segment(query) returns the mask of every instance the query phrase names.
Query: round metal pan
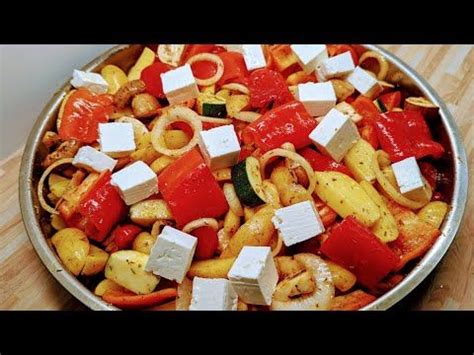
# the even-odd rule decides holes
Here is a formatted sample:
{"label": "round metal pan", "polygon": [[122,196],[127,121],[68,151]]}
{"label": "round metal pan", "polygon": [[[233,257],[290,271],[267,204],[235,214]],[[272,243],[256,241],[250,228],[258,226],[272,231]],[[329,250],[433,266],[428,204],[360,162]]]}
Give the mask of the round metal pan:
{"label": "round metal pan", "polygon": [[[442,234],[426,255],[416,265],[400,284],[364,308],[364,310],[383,310],[387,309],[402,299],[421,283],[442,259],[455,237],[461,223],[466,202],[468,181],[467,162],[461,138],[453,118],[444,103],[427,82],[406,64],[392,54],[378,46],[366,45],[368,49],[382,53],[390,63],[390,69],[386,81],[397,83],[416,95],[423,95],[440,107],[439,116],[429,124],[436,137],[444,146],[447,152],[443,166],[447,174],[452,174],[454,183],[447,187],[450,191],[445,191],[451,198],[451,208],[441,229]],[[71,294],[88,307],[95,310],[117,310],[117,308],[106,303],[96,296],[75,277],[66,270],[48,244],[46,238],[49,232],[47,226],[47,215],[41,211],[36,194],[36,187],[39,177],[39,164],[46,153],[41,141],[45,132],[54,127],[57,114],[62,100],[70,88],[69,80],[56,92],[40,114],[33,126],[25,147],[22,159],[19,182],[20,202],[23,220],[29,237],[37,253],[48,270]],[[139,45],[121,45],[108,50],[81,69],[87,71],[98,71],[107,64],[115,64],[128,71],[140,54],[143,46]]]}

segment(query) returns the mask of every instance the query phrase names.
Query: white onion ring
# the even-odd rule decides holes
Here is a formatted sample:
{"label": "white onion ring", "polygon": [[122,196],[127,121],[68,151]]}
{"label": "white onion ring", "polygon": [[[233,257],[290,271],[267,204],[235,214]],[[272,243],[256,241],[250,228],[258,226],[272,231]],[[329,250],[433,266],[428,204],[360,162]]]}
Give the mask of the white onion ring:
{"label": "white onion ring", "polygon": [[216,124],[223,124],[223,125],[232,123],[232,119],[224,118],[217,118],[205,116],[198,115],[198,119],[202,122]]}
{"label": "white onion ring", "polygon": [[229,83],[224,85],[220,88],[234,91],[238,91],[246,95],[248,95],[250,94],[250,90],[244,85],[239,83]]}
{"label": "white onion ring", "polygon": [[303,296],[289,301],[281,301],[273,300],[271,306],[271,310],[330,310],[332,299],[334,298],[335,290],[332,275],[329,268],[322,258],[313,254],[307,253],[295,254],[294,258],[299,262],[305,266],[306,270],[310,271],[316,284],[316,289],[312,294]]}
{"label": "white onion ring", "polygon": [[198,228],[205,227],[209,227],[215,230],[216,232],[218,229],[218,223],[216,219],[212,218],[201,218],[190,222],[185,225],[182,230],[185,233],[189,233]]}
{"label": "white onion ring", "polygon": [[216,73],[212,77],[205,79],[200,79],[195,76],[196,82],[199,86],[209,86],[214,84],[221,79],[224,72],[224,64],[221,58],[215,54],[207,53],[200,53],[193,56],[187,60],[187,64],[191,65],[192,64],[198,61],[209,61],[215,63],[217,67]]}
{"label": "white onion ring", "polygon": [[277,239],[277,243],[274,249],[272,249],[272,256],[275,257],[279,254],[283,246],[283,240],[280,232],[278,231],[277,235],[278,241]]}
{"label": "white onion ring", "polygon": [[234,214],[240,217],[244,216],[244,212],[243,207],[237,195],[236,194],[234,186],[232,183],[225,183],[223,186],[223,191],[230,208]]}
{"label": "white onion ring", "polygon": [[44,183],[46,179],[53,170],[57,167],[64,164],[71,164],[74,158],[64,158],[59,160],[58,160],[50,165],[43,173],[39,181],[37,189],[37,193],[39,202],[42,208],[48,212],[52,214],[60,214],[57,210],[48,205],[45,199],[43,194],[44,190]]}
{"label": "white onion ring", "polygon": [[379,161],[379,155],[386,153],[380,150],[375,153],[371,163],[372,164],[372,168],[376,176],[377,180],[381,187],[386,193],[389,197],[399,204],[405,207],[412,209],[417,209],[421,208],[430,201],[416,201],[409,199],[401,194],[390,182],[384,175],[380,169],[378,159]]}
{"label": "white onion ring", "polygon": [[192,281],[187,277],[185,277],[182,283],[177,286],[176,309],[178,311],[185,310],[189,310],[190,302],[191,304],[192,294]]}
{"label": "white onion ring", "polygon": [[240,111],[233,116],[233,118],[244,122],[251,123],[261,117],[261,114],[251,111]]}
{"label": "white onion ring", "polygon": [[379,64],[379,71],[376,75],[379,81],[383,81],[387,75],[389,67],[389,65],[385,57],[379,53],[372,51],[368,51],[363,53],[361,57],[359,59],[359,65],[367,59],[372,58],[376,59]]}
{"label": "white onion ring", "polygon": [[294,152],[296,151],[295,147],[292,143],[288,142],[286,142],[282,144],[281,147],[283,149]]}
{"label": "white onion ring", "polygon": [[308,193],[311,195],[314,190],[316,185],[316,181],[314,171],[308,161],[300,155],[295,152],[280,148],[277,148],[269,151],[260,157],[261,171],[263,180],[265,177],[265,168],[270,159],[274,157],[282,157],[290,159],[294,162],[299,164],[305,171],[308,177],[309,181],[309,185],[307,189]]}
{"label": "white onion ring", "polygon": [[[160,153],[172,157],[178,157],[188,152],[197,145],[199,137],[199,132],[202,131],[202,123],[199,119],[197,113],[187,107],[181,106],[175,106],[166,111],[159,119],[157,123],[154,126],[151,133],[151,142],[155,150]],[[169,125],[175,122],[188,122],[193,129],[193,136],[188,143],[188,144],[181,148],[177,149],[170,149],[164,146],[164,132]]]}

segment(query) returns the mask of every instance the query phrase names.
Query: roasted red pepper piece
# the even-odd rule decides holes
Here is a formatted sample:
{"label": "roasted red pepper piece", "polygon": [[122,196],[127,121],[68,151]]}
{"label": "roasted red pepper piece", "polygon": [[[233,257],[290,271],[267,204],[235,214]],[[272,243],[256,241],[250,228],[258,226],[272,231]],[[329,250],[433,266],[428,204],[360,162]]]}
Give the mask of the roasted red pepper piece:
{"label": "roasted red pepper piece", "polygon": [[396,107],[400,107],[402,99],[402,96],[400,91],[396,91],[381,95],[379,98],[382,102],[387,110],[387,111],[391,111]]}
{"label": "roasted red pepper piece", "polygon": [[86,143],[94,143],[98,138],[98,124],[107,122],[110,114],[113,112],[113,96],[106,94],[98,95],[83,87],[72,93],[65,103],[64,110],[61,119],[61,123],[59,127],[59,135],[62,140],[77,140]]}
{"label": "roasted red pepper piece", "polygon": [[279,147],[286,142],[294,144],[295,148],[299,149],[311,143],[308,136],[316,126],[316,121],[306,110],[301,102],[297,101],[293,101],[275,108],[267,112],[258,119],[247,126],[243,131],[242,137],[245,144],[255,143],[260,149],[263,152]]}
{"label": "roasted red pepper piece", "polygon": [[346,52],[349,51],[354,62],[355,66],[357,66],[359,61],[359,56],[357,52],[351,45],[345,44],[338,44],[336,45],[328,45],[327,47],[329,56],[335,56]]}
{"label": "roasted red pepper piece", "polygon": [[102,297],[104,301],[109,303],[119,308],[124,309],[140,309],[152,307],[164,302],[169,299],[175,298],[177,294],[177,290],[174,288],[166,288],[153,292],[149,294],[141,295],[134,294],[130,292],[116,291],[107,291]]}
{"label": "roasted red pepper piece", "polygon": [[438,180],[438,171],[436,167],[432,164],[428,162],[420,162],[419,164],[421,173],[426,179],[430,185],[433,191],[436,189]]}
{"label": "roasted red pepper piece", "polygon": [[376,130],[374,124],[367,124],[359,128],[359,133],[361,137],[362,138],[368,142],[374,149],[378,149],[379,145],[379,142]]}
{"label": "roasted red pepper piece", "polygon": [[119,250],[130,249],[136,236],[143,230],[136,225],[132,224],[124,224],[126,225],[117,226],[113,231],[110,236],[105,243],[107,252],[111,253],[115,252]]}
{"label": "roasted red pepper piece", "polygon": [[315,150],[309,147],[305,147],[297,152],[308,161],[313,169],[313,170],[318,171],[337,171],[345,174],[352,177],[350,170],[343,164],[336,161],[331,158],[321,154]]}
{"label": "roasted red pepper piece", "polygon": [[358,310],[364,307],[374,301],[376,297],[361,290],[357,290],[350,293],[343,295],[338,296],[333,299],[331,306],[331,310],[338,311],[336,310],[353,311]]}
{"label": "roasted red pepper piece", "polygon": [[364,126],[369,124],[373,124],[378,121],[380,113],[373,101],[364,96],[360,95],[354,101],[350,103],[358,114],[362,116],[362,119],[359,124],[360,126]]}
{"label": "roasted red pepper piece", "polygon": [[168,204],[175,219],[179,227],[193,220],[204,217],[218,217],[224,214],[229,208],[224,194],[218,183],[197,149],[193,149],[171,164],[160,174],[159,181],[159,190]]}
{"label": "roasted red pepper piece", "polygon": [[220,57],[224,64],[224,72],[222,76],[217,83],[219,87],[227,83],[234,82],[244,83],[246,78],[248,77],[248,71],[246,67],[245,62],[241,53],[235,52],[223,52],[216,54]]}
{"label": "roasted red pepper piece", "polygon": [[428,156],[439,158],[444,154],[444,149],[442,145],[433,141],[428,127],[421,113],[414,111],[402,111],[400,112],[389,112],[381,115],[375,126],[380,144],[383,150],[388,153],[392,162],[396,162],[414,155],[418,159]]}
{"label": "roasted red pepper piece", "polygon": [[388,246],[382,243],[370,230],[359,224],[353,216],[349,216],[331,230],[327,239],[322,243],[321,252],[333,260],[346,268],[355,274],[359,283],[368,287],[374,286],[384,277],[397,266],[399,259]]}
{"label": "roasted red pepper piece", "polygon": [[217,232],[213,228],[207,227],[202,227],[194,230],[189,234],[195,236],[198,240],[197,245],[194,256],[197,259],[208,259],[213,257],[218,247],[218,239]]}
{"label": "roasted red pepper piece", "polygon": [[157,61],[144,69],[141,73],[140,79],[146,84],[146,92],[158,98],[165,98],[162,86],[161,74],[167,72],[172,68],[167,64]]}
{"label": "roasted red pepper piece", "polygon": [[420,219],[413,211],[399,205],[389,199],[387,206],[397,222],[399,233],[399,237],[394,241],[388,244],[389,246],[395,254],[399,257],[399,261],[395,270],[399,270],[405,266],[407,262],[422,256],[429,250],[441,233],[438,229]]}
{"label": "roasted red pepper piece", "polygon": [[270,105],[274,108],[291,101],[295,99],[287,87],[284,77],[276,71],[264,68],[265,69],[259,69],[252,72],[249,77],[250,103],[252,107],[259,108],[263,108]]}
{"label": "roasted red pepper piece", "polygon": [[92,188],[85,194],[81,200],[77,213],[79,217],[75,216],[73,223],[78,223],[78,228],[83,229],[90,239],[98,241],[103,241],[112,228],[123,218],[127,215],[128,209],[115,187],[111,185],[110,180],[111,173],[106,170]]}

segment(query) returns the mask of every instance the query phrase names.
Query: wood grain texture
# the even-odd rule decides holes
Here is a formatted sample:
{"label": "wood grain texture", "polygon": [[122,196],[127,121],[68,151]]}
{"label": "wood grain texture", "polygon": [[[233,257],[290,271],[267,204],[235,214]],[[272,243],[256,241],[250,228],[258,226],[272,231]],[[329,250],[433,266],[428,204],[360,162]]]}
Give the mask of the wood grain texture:
{"label": "wood grain texture", "polygon": [[[0,247],[0,309],[27,309],[78,310],[86,308],[76,300],[53,278],[42,264],[29,241],[22,223],[18,199],[18,179],[21,149],[8,158],[0,162]],[[447,104],[459,126],[469,163],[469,177],[473,179],[474,131],[473,118],[474,108],[474,45],[459,46],[389,45],[384,46],[420,73],[434,88]],[[472,188],[469,188],[467,207],[463,223],[458,234],[449,251],[434,272],[415,290],[395,307],[405,309],[474,309],[474,197]]]}

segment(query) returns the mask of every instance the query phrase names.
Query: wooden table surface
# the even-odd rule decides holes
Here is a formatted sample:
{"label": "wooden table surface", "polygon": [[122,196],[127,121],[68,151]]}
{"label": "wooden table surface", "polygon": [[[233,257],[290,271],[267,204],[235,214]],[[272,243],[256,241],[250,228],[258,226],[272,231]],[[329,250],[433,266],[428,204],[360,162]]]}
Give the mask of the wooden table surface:
{"label": "wooden table surface", "polygon": [[[86,308],[69,294],[49,273],[43,266],[29,241],[22,222],[18,198],[18,183],[19,167],[22,153],[21,149],[0,163],[0,249],[0,309],[80,310]],[[469,176],[473,179],[474,129],[473,120],[474,108],[474,46],[450,46],[390,45],[385,47],[401,58],[420,73],[434,88],[445,101],[453,114],[460,129],[469,162]],[[402,309],[474,309],[474,195],[470,187],[467,208],[462,226],[451,248],[434,272],[412,293],[395,307]]]}

